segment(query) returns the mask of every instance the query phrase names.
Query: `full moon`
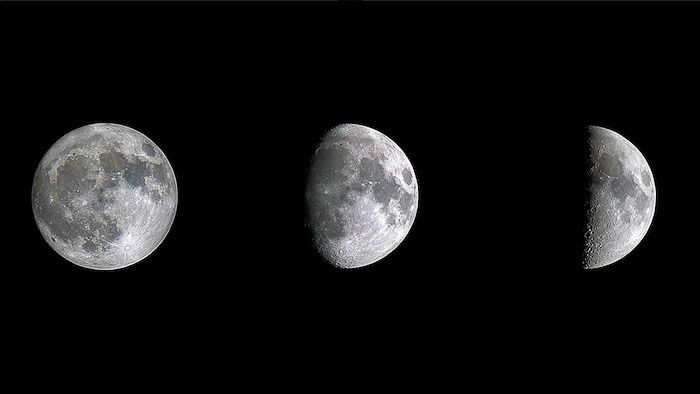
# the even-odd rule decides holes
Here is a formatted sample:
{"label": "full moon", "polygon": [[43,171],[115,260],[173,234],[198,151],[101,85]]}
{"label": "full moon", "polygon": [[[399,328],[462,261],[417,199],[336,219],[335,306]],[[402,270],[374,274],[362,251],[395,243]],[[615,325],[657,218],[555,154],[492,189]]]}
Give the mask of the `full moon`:
{"label": "full moon", "polygon": [[178,194],[174,172],[164,153],[148,137],[133,129],[122,125],[101,123],[84,126],[68,133],[58,140],[43,157],[35,173],[32,190],[32,208],[37,225],[46,242],[61,256],[78,266],[98,270],[111,270],[129,266],[145,258],[156,249],[169,232],[176,212]]}
{"label": "full moon", "polygon": [[585,243],[584,268],[591,269],[609,265],[626,256],[641,242],[651,225],[656,203],[656,190],[653,176],[649,165],[639,150],[630,142],[616,132],[600,127],[593,126],[588,128],[589,136],[590,160],[589,176],[590,182],[590,195]]}
{"label": "full moon", "polygon": [[397,144],[380,132],[365,126],[353,124],[340,124],[325,134],[312,159],[306,191],[308,218],[317,250],[330,263],[340,268],[356,268],[369,265],[385,257],[397,247],[407,235],[415,219],[418,200],[418,186],[413,168],[407,157]]}

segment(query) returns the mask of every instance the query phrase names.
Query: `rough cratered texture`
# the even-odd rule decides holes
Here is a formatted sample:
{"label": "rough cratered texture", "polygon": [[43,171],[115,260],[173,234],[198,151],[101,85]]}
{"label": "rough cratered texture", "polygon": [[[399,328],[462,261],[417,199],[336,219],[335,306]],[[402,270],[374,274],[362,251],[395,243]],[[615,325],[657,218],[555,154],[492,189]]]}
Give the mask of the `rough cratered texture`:
{"label": "rough cratered texture", "polygon": [[35,220],[42,234],[51,247],[67,260],[86,268],[107,270],[125,267],[137,262],[149,255],[165,238],[174,220],[178,195],[175,177],[171,166],[164,154],[150,139],[133,129],[115,124],[94,124],[79,128],[65,135],[52,146],[42,159],[35,174],[32,191],[32,204]]}
{"label": "rough cratered texture", "polygon": [[414,171],[404,152],[391,140],[381,133],[368,127],[352,124],[342,124],[327,133],[318,147],[312,161],[306,192],[309,221],[317,248],[323,257],[331,263],[342,268],[362,267],[380,260],[396,248],[406,236],[412,225],[416,215],[418,199],[418,189]]}
{"label": "rough cratered texture", "polygon": [[614,263],[632,251],[641,241],[651,225],[656,203],[656,191],[652,172],[647,162],[639,150],[625,138],[610,130],[599,127],[589,127],[590,167],[590,197],[588,215],[588,225],[586,233],[586,247],[584,257],[584,268],[598,268]]}

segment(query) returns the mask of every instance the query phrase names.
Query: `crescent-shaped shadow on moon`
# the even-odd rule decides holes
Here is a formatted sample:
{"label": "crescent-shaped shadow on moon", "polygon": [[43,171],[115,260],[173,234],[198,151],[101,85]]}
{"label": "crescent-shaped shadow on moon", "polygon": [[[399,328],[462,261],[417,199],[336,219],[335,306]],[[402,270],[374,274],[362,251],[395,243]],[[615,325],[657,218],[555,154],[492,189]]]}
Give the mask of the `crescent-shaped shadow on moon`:
{"label": "crescent-shaped shadow on moon", "polygon": [[641,242],[651,225],[655,210],[656,200],[656,187],[650,166],[639,150],[629,141],[616,132],[602,127],[590,126],[588,130],[589,144],[589,196],[587,214],[587,226],[585,235],[584,268],[591,269],[603,267],[612,264],[626,256]]}
{"label": "crescent-shaped shadow on moon", "polygon": [[396,143],[383,134],[371,128],[354,124],[341,124],[327,132],[318,146],[312,159],[306,190],[307,216],[316,248],[324,259],[339,268],[358,268],[374,263],[391,253],[406,237],[415,219],[418,201],[418,188],[414,170],[406,155]]}

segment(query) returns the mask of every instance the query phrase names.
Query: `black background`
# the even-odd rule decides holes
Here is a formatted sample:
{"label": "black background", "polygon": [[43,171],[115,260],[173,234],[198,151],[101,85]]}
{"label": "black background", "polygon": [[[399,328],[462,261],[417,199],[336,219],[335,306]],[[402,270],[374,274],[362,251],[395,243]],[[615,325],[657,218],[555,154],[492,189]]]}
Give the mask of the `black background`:
{"label": "black background", "polygon": [[[49,359],[77,370],[100,368],[104,358],[119,366],[122,358],[144,375],[166,365],[168,382],[197,375],[196,383],[245,378],[248,370],[278,376],[285,371],[304,370],[312,381],[330,370],[340,374],[383,375],[399,364],[400,381],[418,381],[435,369],[441,377],[430,381],[533,383],[563,376],[614,375],[631,365],[650,368],[645,381],[670,365],[682,378],[681,355],[695,348],[697,303],[695,248],[698,87],[697,41],[700,6],[693,4],[624,3],[285,4],[183,3],[105,4],[1,3],[0,7],[2,127],[7,144],[5,196],[15,199],[7,207],[10,256],[2,262],[7,326],[14,329],[10,340]],[[168,156],[178,179],[180,198],[175,224],[162,245],[149,258],[125,270],[93,272],[67,263],[44,242],[33,221],[29,196],[33,173],[43,154],[62,134],[95,121],[125,124],[147,134]],[[419,209],[412,231],[397,250],[375,265],[347,272],[330,267],[314,253],[304,224],[304,175],[315,145],[326,129],[343,122],[364,124],[387,134],[406,152],[416,171],[420,192]],[[620,263],[588,272],[580,268],[585,192],[585,126],[592,124],[616,130],[640,148],[652,168],[659,193],[654,221],[644,241]]]}

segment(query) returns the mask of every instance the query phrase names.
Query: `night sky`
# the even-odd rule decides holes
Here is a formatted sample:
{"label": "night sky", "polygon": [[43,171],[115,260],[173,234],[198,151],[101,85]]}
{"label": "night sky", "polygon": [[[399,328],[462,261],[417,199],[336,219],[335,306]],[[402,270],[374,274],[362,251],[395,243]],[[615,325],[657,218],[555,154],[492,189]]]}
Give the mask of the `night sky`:
{"label": "night sky", "polygon": [[[458,380],[531,374],[542,368],[555,374],[616,369],[615,351],[633,359],[673,360],[696,339],[697,264],[694,258],[697,213],[698,41],[700,6],[692,4],[524,4],[520,3],[398,4],[280,4],[188,3],[106,4],[1,3],[0,10],[2,101],[0,128],[7,141],[4,196],[10,197],[3,276],[7,318],[17,341],[46,349],[55,346],[91,351],[100,340],[190,360],[210,360],[210,351],[243,359],[250,370],[274,370],[267,357],[295,365],[295,354],[307,354],[318,363],[352,356],[372,371],[385,365],[372,351],[385,351],[411,365],[439,363],[453,353],[477,367],[435,367]],[[46,244],[33,221],[30,199],[32,176],[42,156],[59,137],[75,128],[100,121],[123,124],[145,133],[167,154],[178,180],[179,206],[171,233],[150,257],[125,270],[92,272],[65,261]],[[415,169],[420,194],[417,218],[407,238],[393,253],[373,265],[355,270],[339,270],[324,262],[313,249],[304,215],[304,191],[309,161],[323,133],[339,123],[361,123],[385,133],[403,149]],[[653,224],[642,243],[622,261],[603,269],[585,271],[581,268],[586,192],[587,125],[603,126],[622,134],[644,154],[654,174],[658,200]],[[546,367],[531,364],[532,353],[548,359]]]}

